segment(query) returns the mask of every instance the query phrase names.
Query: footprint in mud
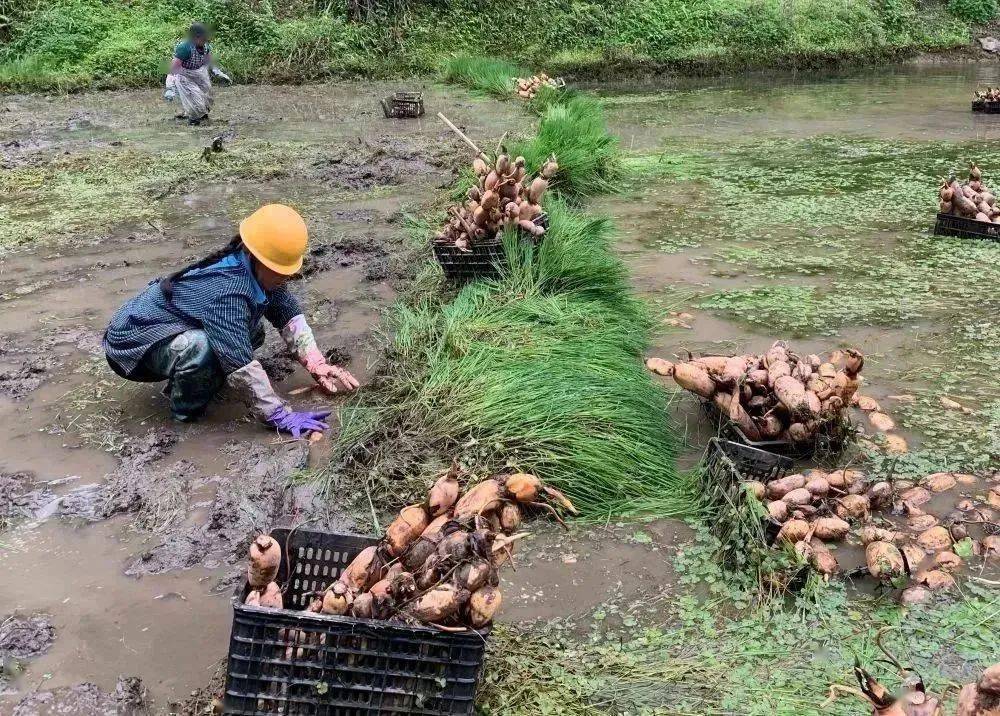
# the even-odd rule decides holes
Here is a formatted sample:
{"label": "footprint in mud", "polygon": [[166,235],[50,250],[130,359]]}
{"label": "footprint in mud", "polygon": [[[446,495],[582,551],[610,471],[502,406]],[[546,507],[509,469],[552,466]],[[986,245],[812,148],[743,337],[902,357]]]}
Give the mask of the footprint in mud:
{"label": "footprint in mud", "polygon": [[21,520],[39,518],[39,514],[56,499],[54,493],[46,486],[37,487],[35,476],[32,472],[20,471],[22,472],[0,472],[0,532],[5,531]]}
{"label": "footprint in mud", "polygon": [[49,649],[55,638],[55,630],[47,615],[36,614],[29,616],[11,615],[0,619],[0,693],[12,682],[16,681],[24,669],[24,662],[38,657]]}

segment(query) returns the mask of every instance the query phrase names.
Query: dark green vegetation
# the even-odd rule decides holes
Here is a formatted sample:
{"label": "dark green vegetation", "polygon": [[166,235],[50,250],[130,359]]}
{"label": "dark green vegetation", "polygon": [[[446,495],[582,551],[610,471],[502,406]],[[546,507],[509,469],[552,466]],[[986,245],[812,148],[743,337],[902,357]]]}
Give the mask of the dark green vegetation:
{"label": "dark green vegetation", "polygon": [[[644,305],[631,296],[626,269],[610,248],[612,228],[605,220],[590,218],[568,203],[609,187],[617,169],[614,142],[605,131],[598,103],[572,96],[562,100],[550,98],[534,137],[513,143],[511,152],[524,155],[532,173],[553,152],[561,163],[545,206],[550,218],[550,228],[536,252],[513,235],[504,237],[510,267],[499,280],[474,282],[453,295],[441,282],[439,268],[428,267],[427,279],[390,315],[388,353],[378,391],[368,391],[343,416],[339,463],[328,477],[334,484],[356,485],[359,474],[378,505],[399,505],[424,492],[429,471],[458,456],[479,476],[510,466],[531,471],[567,492],[586,516],[593,518],[646,510],[676,515],[692,511],[690,484],[675,471],[675,439],[667,422],[665,394],[652,383],[639,360],[649,341],[651,319]],[[419,224],[415,240],[425,242],[431,227]],[[355,488],[338,493],[359,495],[363,506],[366,493]]]}
{"label": "dark green vegetation", "polygon": [[924,3],[913,0],[800,0],[792,4],[781,0],[639,0],[627,3],[572,2],[545,0],[529,4],[456,0],[446,3],[423,0],[387,3],[366,24],[346,21],[342,3],[258,0],[137,0],[127,3],[105,0],[11,0],[0,17],[0,89],[69,89],[92,85],[107,87],[146,85],[159,81],[172,46],[192,19],[202,20],[218,27],[216,46],[220,60],[238,81],[299,81],[328,76],[395,76],[436,71],[440,62],[454,52],[497,56],[562,74],[665,69],[703,71],[884,59],[910,53],[963,46],[969,41],[968,22],[984,22],[994,0],[949,0],[958,18],[948,13],[942,0]]}
{"label": "dark green vegetation", "polygon": [[948,5],[948,11],[957,17],[967,22],[974,23],[984,23],[988,22],[996,16],[997,10],[996,0],[949,0]]}
{"label": "dark green vegetation", "polygon": [[[842,585],[811,584],[795,600],[753,603],[753,585],[720,571],[713,559],[716,543],[706,536],[679,554],[674,565],[683,575],[680,589],[627,602],[612,599],[576,624],[552,623],[533,629],[504,626],[494,632],[480,705],[486,714],[556,714],[590,716],[609,713],[786,716],[813,714],[855,716],[871,709],[849,693],[824,706],[831,683],[855,687],[852,672],[855,656],[889,686],[895,687],[901,680],[874,643],[878,630],[888,627],[883,644],[905,664],[915,669],[938,696],[954,683],[968,682],[995,660],[1000,623],[996,618],[1000,600],[995,590],[971,581],[964,589],[964,599],[901,610],[888,594],[883,598],[850,596]],[[945,713],[953,713],[957,692],[951,687]],[[589,639],[583,640],[573,635],[589,626]]]}

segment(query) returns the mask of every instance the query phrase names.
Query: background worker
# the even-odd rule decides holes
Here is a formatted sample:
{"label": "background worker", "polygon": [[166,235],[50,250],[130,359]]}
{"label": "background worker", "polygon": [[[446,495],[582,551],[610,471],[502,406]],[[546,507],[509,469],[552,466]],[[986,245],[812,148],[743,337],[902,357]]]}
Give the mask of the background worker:
{"label": "background worker", "polygon": [[273,204],[262,207],[241,222],[238,235],[223,248],[165,277],[154,281],[116,312],[105,333],[103,344],[110,366],[121,377],[138,382],[168,381],[166,389],[174,419],[184,422],[197,420],[211,399],[226,383],[249,392],[256,415],[262,422],[298,437],[304,432],[325,430],[329,410],[314,412],[292,412],[276,394],[260,362],[253,357],[253,351],[264,343],[262,317],[279,330],[287,346],[323,389],[330,393],[356,390],[358,382],[348,371],[328,363],[318,347],[297,301],[285,284],[301,268],[307,244],[307,228],[301,216],[288,206]]}
{"label": "background worker", "polygon": [[231,81],[227,74],[214,64],[207,28],[200,23],[193,23],[189,29],[187,40],[180,42],[176,47],[166,79],[165,100],[172,101],[175,97],[179,97],[183,111],[177,118],[187,118],[190,125],[196,125],[207,119],[213,103],[212,86],[209,72],[229,84]]}

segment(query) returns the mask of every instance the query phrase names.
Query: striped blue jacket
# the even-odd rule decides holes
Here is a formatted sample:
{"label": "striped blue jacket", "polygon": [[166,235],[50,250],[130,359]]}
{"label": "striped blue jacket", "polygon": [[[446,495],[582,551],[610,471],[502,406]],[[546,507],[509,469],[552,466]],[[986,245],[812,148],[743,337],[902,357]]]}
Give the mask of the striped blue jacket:
{"label": "striped blue jacket", "polygon": [[189,271],[174,282],[172,299],[168,303],[156,279],[117,311],[106,330],[103,343],[107,356],[130,378],[152,345],[191,329],[203,329],[226,375],[253,361],[251,337],[264,317],[279,330],[302,311],[297,300],[285,286],[266,293],[256,280],[248,254],[242,250],[229,255],[209,266]]}

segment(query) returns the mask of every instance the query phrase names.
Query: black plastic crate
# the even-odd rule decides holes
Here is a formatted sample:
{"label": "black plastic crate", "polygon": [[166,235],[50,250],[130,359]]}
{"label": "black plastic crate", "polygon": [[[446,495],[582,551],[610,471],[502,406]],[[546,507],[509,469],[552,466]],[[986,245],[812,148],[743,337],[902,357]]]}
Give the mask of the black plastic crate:
{"label": "black plastic crate", "polygon": [[839,453],[844,446],[846,434],[841,426],[834,426],[830,432],[819,432],[813,441],[798,443],[787,440],[751,440],[745,434],[728,416],[722,414],[713,401],[702,399],[702,406],[717,425],[721,436],[731,441],[750,447],[776,454],[799,457],[822,455],[833,455]]}
{"label": "black plastic crate", "polygon": [[1000,241],[1000,224],[989,223],[971,218],[938,212],[934,229],[934,235],[984,239],[994,241]]}
{"label": "black plastic crate", "polygon": [[425,112],[424,104],[421,92],[397,92],[393,95],[385,98],[380,101],[384,114],[386,118],[416,118],[422,116]]}
{"label": "black plastic crate", "polygon": [[502,240],[497,239],[490,241],[481,241],[474,244],[467,250],[462,250],[452,244],[434,243],[433,248],[435,257],[443,269],[446,279],[456,283],[463,283],[482,278],[494,278],[499,275],[501,267],[506,264],[506,257]]}
{"label": "black plastic crate", "polygon": [[789,567],[787,562],[775,559],[778,554],[772,548],[781,525],[769,517],[762,502],[750,497],[740,483],[750,480],[757,480],[766,483],[784,476],[793,466],[791,458],[713,437],[708,444],[701,474],[700,492],[713,527],[713,533],[719,541],[718,559],[728,567],[755,574],[760,582],[781,583],[785,589],[796,590],[802,586],[807,571],[803,565]]}
{"label": "black plastic crate", "polygon": [[435,716],[446,714],[473,714],[477,686],[485,655],[485,637],[476,632],[450,633],[431,628],[298,611],[308,603],[311,592],[320,591],[330,584],[362,549],[375,543],[375,539],[299,529],[294,531],[288,545],[292,566],[290,580],[288,555],[284,553],[290,530],[277,528],[270,533],[282,546],[283,554],[277,582],[288,585],[283,598],[289,609],[275,610],[243,605],[249,586],[245,584],[233,597],[234,612],[224,699],[224,713],[250,715],[367,716],[373,714],[416,714]]}
{"label": "black plastic crate", "polygon": [[974,112],[990,114],[996,114],[1000,113],[1000,102],[996,101],[977,100],[973,100],[971,104],[972,111]]}
{"label": "black plastic crate", "polygon": [[[502,239],[499,235],[494,240],[476,242],[466,250],[462,250],[452,244],[432,243],[435,257],[441,266],[447,280],[456,283],[463,283],[482,278],[496,278],[500,273],[501,268],[506,265],[506,256]],[[536,247],[544,239],[544,235],[537,237],[531,236],[528,232],[518,231],[522,241],[529,242]],[[533,222],[548,229],[548,215],[542,212]]]}

